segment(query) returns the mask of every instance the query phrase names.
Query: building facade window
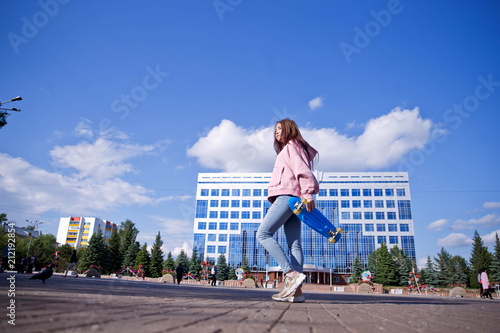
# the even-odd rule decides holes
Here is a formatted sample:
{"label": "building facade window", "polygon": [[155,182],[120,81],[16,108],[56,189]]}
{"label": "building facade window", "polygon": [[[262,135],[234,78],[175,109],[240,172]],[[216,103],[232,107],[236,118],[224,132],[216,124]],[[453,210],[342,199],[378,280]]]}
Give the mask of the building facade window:
{"label": "building facade window", "polygon": [[407,220],[412,219],[411,209],[410,202],[409,200],[398,200],[398,205],[399,219],[402,220]]}

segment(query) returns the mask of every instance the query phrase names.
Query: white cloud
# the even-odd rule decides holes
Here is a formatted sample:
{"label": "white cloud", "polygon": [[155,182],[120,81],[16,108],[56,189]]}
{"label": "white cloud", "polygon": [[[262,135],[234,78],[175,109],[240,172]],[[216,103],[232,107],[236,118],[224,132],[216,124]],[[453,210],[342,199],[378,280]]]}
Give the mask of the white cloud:
{"label": "white cloud", "polygon": [[500,209],[500,202],[487,202],[483,204],[483,208],[486,209]]}
{"label": "white cloud", "polygon": [[496,230],[488,234],[481,236],[482,239],[485,245],[492,246],[494,246],[496,243],[496,235],[498,234],[499,238],[500,236],[500,230]]}
{"label": "white cloud", "polygon": [[417,265],[418,269],[422,269],[425,268],[425,267],[427,263],[427,256],[423,257],[421,257],[421,258],[417,260]]}
{"label": "white cloud", "polygon": [[464,234],[460,233],[452,233],[450,234],[444,238],[438,240],[437,245],[446,248],[463,247],[467,246],[471,246],[473,241],[471,238]]}
{"label": "white cloud", "polygon": [[[370,120],[366,125],[363,133],[357,137],[349,137],[339,133],[334,128],[301,128],[302,136],[314,147],[319,151],[320,156],[318,168],[322,170],[337,171],[353,171],[374,170],[387,167],[399,162],[402,157],[414,149],[421,149],[431,137],[433,132],[433,124],[431,120],[421,118],[418,108],[407,110],[396,108],[388,114]],[[273,139],[273,128],[245,129],[238,126],[229,120],[223,120],[219,125],[211,129],[208,134],[201,138],[191,147],[186,150],[188,156],[197,158],[199,164],[207,168],[228,172],[271,172],[276,155],[272,147]]]}
{"label": "white cloud", "polygon": [[[172,255],[176,256],[180,253],[180,249],[184,249],[185,253],[192,253],[193,233],[193,220],[190,216],[186,216],[186,219],[178,219],[155,215],[149,217],[159,222],[160,233],[161,233],[163,242],[164,242],[164,253],[172,252]],[[195,211],[193,206],[186,205],[186,208],[180,208],[180,212],[183,216],[186,213],[191,214]],[[191,248],[187,252],[185,243],[190,244]]]}
{"label": "white cloud", "polygon": [[92,123],[89,119],[82,118],[82,120],[78,123],[76,127],[73,131],[72,134],[77,137],[83,137],[89,139],[93,138],[94,136],[93,130],[91,124]]}
{"label": "white cloud", "polygon": [[273,127],[248,130],[236,125],[231,120],[222,120],[220,124],[209,131],[207,135],[201,138],[191,147],[187,151],[187,155],[191,157],[196,157],[201,165],[211,169],[222,170],[228,172],[264,172],[271,169],[274,161],[275,153],[272,147],[273,137]]}
{"label": "white cloud", "polygon": [[[125,136],[117,134],[104,133],[93,142],[81,142],[75,145],[69,145],[62,147],[56,147],[49,153],[53,159],[53,164],[59,168],[56,172],[51,172],[31,164],[23,158],[16,157],[0,152],[0,195],[3,205],[12,207],[35,214],[41,214],[52,211],[62,214],[74,214],[91,215],[104,210],[112,210],[125,205],[153,205],[163,201],[172,200],[186,200],[186,197],[155,197],[154,192],[139,185],[129,183],[118,177],[124,174],[136,171],[132,165],[126,161],[131,158],[159,150],[166,144],[162,142],[151,145],[142,145],[119,142],[113,138]],[[76,133],[85,133],[81,130],[86,126],[77,126]]]}
{"label": "white cloud", "polygon": [[321,108],[324,104],[324,102],[325,98],[320,96],[321,97],[317,97],[309,101],[308,103],[310,110],[314,110],[318,108]]}
{"label": "white cloud", "polygon": [[181,253],[181,249],[182,250],[186,253],[188,257],[191,257],[192,255],[192,249],[193,245],[191,240],[190,242],[183,242],[182,246],[180,247],[176,247],[173,252],[172,250],[172,255],[175,259]]}
{"label": "white cloud", "polygon": [[429,224],[426,228],[433,230],[438,231],[442,230],[443,228],[444,227],[448,225],[448,220],[444,219],[440,219],[438,220],[433,222]]}
{"label": "white cloud", "polygon": [[135,171],[131,164],[124,162],[131,158],[155,151],[155,145],[143,145],[122,143],[103,138],[99,138],[93,142],[81,142],[75,145],[69,145],[61,147],[56,146],[50,153],[55,165],[64,168],[74,168],[77,172],[74,176],[78,178],[82,178],[89,177],[97,179],[107,179],[123,175],[123,174]]}
{"label": "white cloud", "polygon": [[500,224],[500,217],[495,214],[489,214],[477,219],[462,220],[460,219],[455,221],[451,227],[454,230],[473,229],[478,226],[487,227],[493,227]]}

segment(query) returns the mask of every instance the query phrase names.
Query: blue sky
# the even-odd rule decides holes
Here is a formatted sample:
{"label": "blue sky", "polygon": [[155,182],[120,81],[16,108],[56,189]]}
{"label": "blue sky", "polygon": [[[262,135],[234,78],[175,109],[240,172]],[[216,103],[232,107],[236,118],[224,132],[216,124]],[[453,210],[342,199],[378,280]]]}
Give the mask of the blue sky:
{"label": "blue sky", "polygon": [[436,255],[443,245],[451,253],[469,258],[472,233],[477,229],[491,249],[495,232],[500,230],[499,123],[500,89],[500,5],[495,1],[357,1],[310,1],[306,2],[225,0],[210,1],[88,2],[44,0],[37,2],[1,2],[1,102],[21,94],[23,101],[9,104],[23,110],[8,117],[8,124],[0,130],[0,210],[22,227],[26,219],[43,221],[41,232],[56,234],[60,216],[95,216],[118,223],[130,218],[140,228],[139,241],[152,244],[157,231],[161,231],[165,251],[191,250],[195,191],[198,172],[270,171],[273,163],[271,127],[276,120],[289,116],[299,124],[307,140],[320,151],[319,171],[409,171],[418,259]]}

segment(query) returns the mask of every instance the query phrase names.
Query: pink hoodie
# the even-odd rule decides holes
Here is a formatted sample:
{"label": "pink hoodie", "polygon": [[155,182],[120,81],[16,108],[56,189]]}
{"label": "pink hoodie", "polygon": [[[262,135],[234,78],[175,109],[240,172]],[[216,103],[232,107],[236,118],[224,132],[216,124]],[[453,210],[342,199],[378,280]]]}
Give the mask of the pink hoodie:
{"label": "pink hoodie", "polygon": [[319,184],[315,177],[311,171],[311,162],[318,152],[312,148],[309,150],[310,160],[305,150],[300,143],[291,139],[277,156],[274,168],[269,185],[268,198],[269,202],[274,202],[275,198],[280,195],[290,195],[311,200],[313,194],[317,194],[319,190]]}

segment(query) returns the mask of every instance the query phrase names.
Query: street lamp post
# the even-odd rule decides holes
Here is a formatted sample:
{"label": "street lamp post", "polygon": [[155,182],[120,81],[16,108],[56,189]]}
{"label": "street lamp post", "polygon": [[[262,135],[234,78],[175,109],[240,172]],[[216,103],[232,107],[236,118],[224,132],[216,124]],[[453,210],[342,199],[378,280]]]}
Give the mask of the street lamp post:
{"label": "street lamp post", "polygon": [[11,102],[18,101],[22,100],[22,97],[18,96],[16,97],[15,97],[10,100],[2,102],[0,102],[0,110],[7,111],[15,111],[19,112],[22,110],[15,108],[2,108],[1,106],[4,104]]}
{"label": "street lamp post", "polygon": [[[27,220],[26,221],[34,226],[34,229],[32,231],[36,231],[37,228],[39,224],[43,224],[45,222],[40,221],[39,223],[37,219],[35,222],[34,222]],[[32,240],[32,235],[33,233],[31,231],[30,235],[30,240],[26,256],[26,258],[28,258],[30,247]]]}
{"label": "street lamp post", "polygon": [[8,101],[0,102],[0,128],[1,128],[7,124],[7,120],[6,119],[9,114],[8,112],[14,111],[19,112],[22,110],[15,108],[3,108],[2,105],[8,103],[21,100],[23,99],[19,96],[17,96]]}

